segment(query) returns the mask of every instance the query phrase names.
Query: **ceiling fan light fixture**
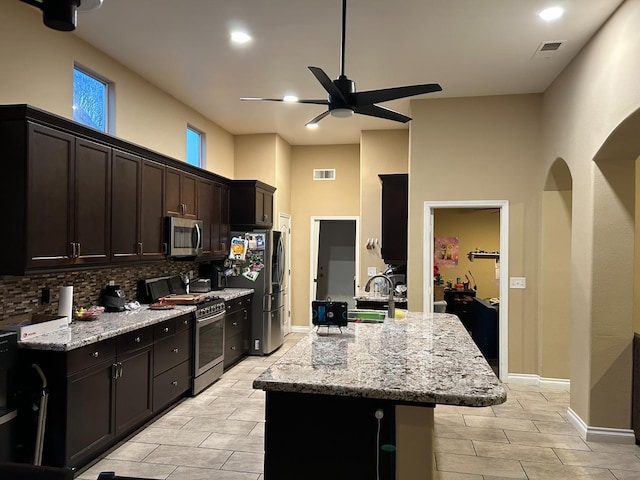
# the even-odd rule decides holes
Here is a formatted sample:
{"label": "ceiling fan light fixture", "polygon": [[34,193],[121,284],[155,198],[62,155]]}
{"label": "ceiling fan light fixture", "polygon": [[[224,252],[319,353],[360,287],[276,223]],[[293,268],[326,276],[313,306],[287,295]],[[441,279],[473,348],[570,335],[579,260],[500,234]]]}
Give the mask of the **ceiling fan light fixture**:
{"label": "ceiling fan light fixture", "polygon": [[313,130],[314,130],[318,128],[318,123],[307,123],[306,126],[308,129]]}
{"label": "ceiling fan light fixture", "polygon": [[351,117],[354,113],[353,109],[347,108],[335,108],[330,111],[330,113],[333,117],[340,118],[347,118]]}
{"label": "ceiling fan light fixture", "polygon": [[294,95],[286,95],[283,97],[283,101],[293,103],[298,102],[298,97]]}
{"label": "ceiling fan light fixture", "polygon": [[44,0],[42,3],[43,19],[43,23],[50,28],[61,31],[71,31],[75,30],[77,23],[77,8],[80,4],[80,0],[67,0],[63,1],[51,0]]}
{"label": "ceiling fan light fixture", "polygon": [[232,42],[238,44],[244,44],[249,43],[252,39],[252,38],[247,32],[239,30],[236,30],[231,32],[230,37]]}

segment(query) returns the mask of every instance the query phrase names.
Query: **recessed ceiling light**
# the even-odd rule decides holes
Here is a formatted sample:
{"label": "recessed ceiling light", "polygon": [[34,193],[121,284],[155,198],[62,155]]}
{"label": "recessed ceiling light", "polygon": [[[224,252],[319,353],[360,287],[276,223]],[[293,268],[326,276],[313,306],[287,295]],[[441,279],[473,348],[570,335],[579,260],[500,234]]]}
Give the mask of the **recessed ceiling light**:
{"label": "recessed ceiling light", "polygon": [[298,101],[298,97],[294,95],[285,95],[282,99],[286,102],[296,102]]}
{"label": "recessed ceiling light", "polygon": [[564,10],[560,7],[551,7],[541,11],[538,15],[540,18],[546,21],[553,21],[563,16]]}
{"label": "recessed ceiling light", "polygon": [[318,124],[316,123],[310,123],[306,124],[306,126],[308,129],[316,129],[318,128]]}
{"label": "recessed ceiling light", "polygon": [[235,31],[231,32],[231,38],[232,42],[239,44],[244,44],[249,42],[253,39],[252,38],[249,34],[243,31]]}

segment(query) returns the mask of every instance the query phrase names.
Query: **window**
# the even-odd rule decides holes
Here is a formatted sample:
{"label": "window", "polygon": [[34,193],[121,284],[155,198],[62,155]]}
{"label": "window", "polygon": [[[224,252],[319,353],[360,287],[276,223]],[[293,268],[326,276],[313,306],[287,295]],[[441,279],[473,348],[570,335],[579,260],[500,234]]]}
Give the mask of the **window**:
{"label": "window", "polygon": [[109,118],[110,90],[111,84],[107,81],[77,66],[74,67],[73,88],[73,119],[78,122],[95,129],[105,132],[109,132]]}
{"label": "window", "polygon": [[205,168],[204,143],[204,133],[199,131],[192,127],[187,126],[186,132],[187,158],[187,163],[198,167]]}

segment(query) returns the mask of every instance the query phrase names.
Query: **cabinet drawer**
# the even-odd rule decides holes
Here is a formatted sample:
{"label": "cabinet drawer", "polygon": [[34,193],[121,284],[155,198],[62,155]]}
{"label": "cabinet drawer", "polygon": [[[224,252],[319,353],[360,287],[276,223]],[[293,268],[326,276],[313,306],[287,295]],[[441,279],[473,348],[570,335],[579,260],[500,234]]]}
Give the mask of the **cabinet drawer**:
{"label": "cabinet drawer", "polygon": [[239,334],[225,339],[224,367],[228,367],[229,366],[245,354],[245,341],[244,337],[242,333]]}
{"label": "cabinet drawer", "polygon": [[161,340],[168,337],[173,336],[176,332],[175,323],[174,318],[170,320],[166,321],[156,325],[153,327],[154,331],[154,337],[155,341]]}
{"label": "cabinet drawer", "polygon": [[229,339],[229,338],[242,333],[245,328],[246,319],[245,318],[244,311],[241,311],[230,315],[225,318],[225,339]]}
{"label": "cabinet drawer", "polygon": [[116,350],[118,355],[131,352],[147,347],[153,343],[153,328],[152,326],[123,334],[117,337]]}
{"label": "cabinet drawer", "polygon": [[101,363],[111,361],[115,361],[116,349],[116,339],[112,339],[105,341],[85,346],[68,352],[67,359],[67,376],[74,373]]}
{"label": "cabinet drawer", "polygon": [[156,411],[162,408],[185,392],[190,388],[190,361],[185,361],[161,374],[154,378],[153,397],[153,410]]}
{"label": "cabinet drawer", "polygon": [[226,312],[228,314],[245,308],[249,309],[251,302],[251,297],[247,296],[236,298],[226,301],[225,300]]}
{"label": "cabinet drawer", "polygon": [[155,343],[154,348],[154,375],[157,375],[183,362],[191,357],[191,338],[189,330],[185,330],[171,337]]}
{"label": "cabinet drawer", "polygon": [[175,318],[174,320],[176,333],[190,328],[192,323],[193,314],[186,314]]}

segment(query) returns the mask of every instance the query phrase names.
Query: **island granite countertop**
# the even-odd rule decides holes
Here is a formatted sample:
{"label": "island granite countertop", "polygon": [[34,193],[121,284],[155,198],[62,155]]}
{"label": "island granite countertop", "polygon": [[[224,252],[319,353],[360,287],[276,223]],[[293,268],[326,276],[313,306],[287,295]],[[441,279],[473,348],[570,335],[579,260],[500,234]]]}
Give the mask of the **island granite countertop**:
{"label": "island granite countertop", "polygon": [[[55,351],[68,351],[88,345],[173,318],[183,314],[195,311],[196,307],[192,305],[176,305],[174,309],[164,310],[150,310],[147,305],[141,305],[140,309],[112,313],[106,312],[100,315],[97,319],[88,321],[74,320],[67,328],[17,342],[19,348]],[[254,289],[232,288],[227,288],[223,290],[212,291],[204,295],[211,297],[221,297],[226,301],[253,293]]]}
{"label": "island granite countertop", "polygon": [[366,323],[351,323],[343,329],[322,327],[309,333],[253,382],[253,388],[269,391],[331,395],[383,399],[420,404],[442,404],[472,406],[486,406],[503,403],[506,399],[506,391],[456,315],[449,314],[409,312],[404,320],[386,319],[382,324]]}

